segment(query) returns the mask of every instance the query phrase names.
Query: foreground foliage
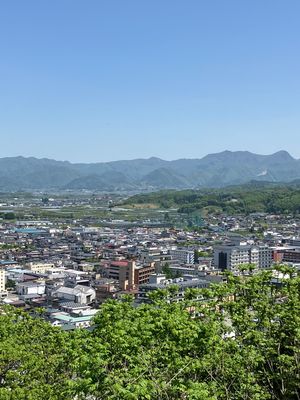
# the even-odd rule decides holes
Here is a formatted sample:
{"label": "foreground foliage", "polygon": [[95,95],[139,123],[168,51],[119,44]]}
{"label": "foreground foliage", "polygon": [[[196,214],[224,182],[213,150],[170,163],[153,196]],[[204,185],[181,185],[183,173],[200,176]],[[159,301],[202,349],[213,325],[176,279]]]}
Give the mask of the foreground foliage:
{"label": "foreground foliage", "polygon": [[109,301],[102,307],[95,319],[95,329],[90,332],[81,330],[70,333],[65,333],[40,320],[33,319],[21,312],[9,309],[2,310],[0,321],[1,350],[0,355],[0,399],[7,399],[163,399],[200,399],[204,400],[223,399],[300,399],[300,279],[291,271],[287,271],[286,279],[271,282],[271,273],[266,271],[251,277],[235,277],[229,274],[227,284],[216,286],[204,291],[190,290],[186,295],[185,302],[175,303],[168,301],[177,291],[173,286],[169,291],[159,291],[154,294],[152,304],[133,307],[131,297],[126,297],[123,302]]}

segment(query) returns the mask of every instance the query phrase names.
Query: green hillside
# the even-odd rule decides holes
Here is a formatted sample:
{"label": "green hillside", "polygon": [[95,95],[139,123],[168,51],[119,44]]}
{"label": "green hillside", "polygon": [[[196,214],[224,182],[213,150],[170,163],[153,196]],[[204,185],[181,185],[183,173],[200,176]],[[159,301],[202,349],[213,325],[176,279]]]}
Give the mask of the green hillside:
{"label": "green hillside", "polygon": [[246,214],[259,212],[266,213],[284,213],[299,214],[300,210],[300,189],[298,185],[282,185],[272,184],[252,183],[247,185],[230,187],[222,189],[196,190],[168,191],[163,191],[136,195],[126,200],[126,204],[132,205],[137,204],[151,203],[167,209],[173,207],[178,208],[178,213],[192,213],[198,210],[213,206],[228,214]]}

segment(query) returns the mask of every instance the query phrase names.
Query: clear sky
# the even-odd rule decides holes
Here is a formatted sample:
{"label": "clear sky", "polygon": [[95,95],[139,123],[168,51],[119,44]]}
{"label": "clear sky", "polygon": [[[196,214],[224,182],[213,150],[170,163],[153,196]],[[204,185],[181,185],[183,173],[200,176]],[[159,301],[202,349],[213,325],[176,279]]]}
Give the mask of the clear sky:
{"label": "clear sky", "polygon": [[300,0],[18,0],[3,0],[0,5],[0,157],[20,155],[53,158],[61,160],[89,162],[157,156],[165,159],[197,158],[209,153],[225,150],[247,150],[267,155],[283,148],[300,159]]}

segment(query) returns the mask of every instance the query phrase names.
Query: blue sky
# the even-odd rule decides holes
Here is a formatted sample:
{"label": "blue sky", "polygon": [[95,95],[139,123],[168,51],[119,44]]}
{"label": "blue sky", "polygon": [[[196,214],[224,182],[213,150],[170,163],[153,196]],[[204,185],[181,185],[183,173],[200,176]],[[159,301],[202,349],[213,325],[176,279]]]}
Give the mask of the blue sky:
{"label": "blue sky", "polygon": [[89,162],[156,156],[166,159],[197,158],[209,153],[225,150],[246,150],[266,154],[285,148],[295,157],[300,158],[300,0],[62,0],[9,0],[0,3],[0,157],[20,155],[52,158],[63,160]]}

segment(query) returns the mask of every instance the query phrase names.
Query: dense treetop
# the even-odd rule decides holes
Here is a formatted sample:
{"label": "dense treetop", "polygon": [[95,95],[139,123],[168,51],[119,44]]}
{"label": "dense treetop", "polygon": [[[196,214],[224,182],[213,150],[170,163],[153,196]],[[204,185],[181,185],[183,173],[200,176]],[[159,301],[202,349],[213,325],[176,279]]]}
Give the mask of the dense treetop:
{"label": "dense treetop", "polygon": [[94,321],[93,331],[79,330],[67,333],[25,313],[11,308],[2,308],[0,318],[0,398],[4,400],[113,399],[196,399],[206,400],[279,399],[285,400],[300,399],[300,278],[288,268],[284,280],[272,280],[272,273],[264,271],[257,275],[236,277],[228,273],[228,283],[214,286],[209,289],[188,291],[183,302],[177,303],[170,301],[176,291],[176,287],[154,292],[151,304],[134,307],[130,297],[124,297],[123,301],[107,301],[101,308]]}

